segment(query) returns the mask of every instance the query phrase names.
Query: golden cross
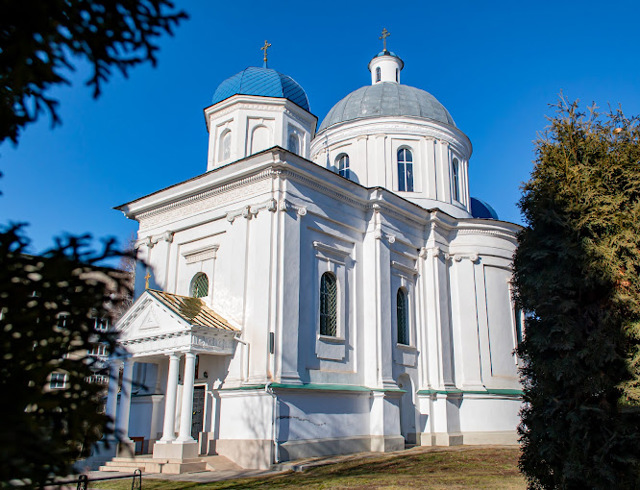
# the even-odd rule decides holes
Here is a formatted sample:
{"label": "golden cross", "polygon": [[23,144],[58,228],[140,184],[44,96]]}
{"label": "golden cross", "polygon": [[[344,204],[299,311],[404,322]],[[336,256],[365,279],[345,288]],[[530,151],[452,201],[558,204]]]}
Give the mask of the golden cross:
{"label": "golden cross", "polygon": [[387,50],[386,43],[386,38],[390,36],[390,34],[385,27],[384,29],[383,27],[382,35],[378,38],[382,40],[383,40],[383,50],[385,51]]}
{"label": "golden cross", "polygon": [[145,276],[144,275],[145,281],[145,289],[149,289],[149,280],[151,276],[149,269],[147,269],[147,272]]}
{"label": "golden cross", "polygon": [[264,46],[260,48],[260,49],[264,51],[264,58],[263,60],[266,67],[267,59],[267,50],[270,46],[271,48],[271,44],[266,41],[265,39]]}

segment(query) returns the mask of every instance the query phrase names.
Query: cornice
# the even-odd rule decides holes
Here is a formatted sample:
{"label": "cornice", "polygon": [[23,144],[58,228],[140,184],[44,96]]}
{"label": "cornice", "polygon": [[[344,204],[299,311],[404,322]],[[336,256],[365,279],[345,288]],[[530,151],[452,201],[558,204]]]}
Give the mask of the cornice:
{"label": "cornice", "polygon": [[455,149],[466,159],[470,158],[472,151],[472,146],[468,137],[460,129],[444,126],[425,118],[406,116],[381,116],[377,118],[366,118],[350,121],[333,126],[323,131],[312,140],[310,148],[312,158],[323,149],[340,144],[348,140],[361,138],[361,136],[382,134],[386,137],[395,137],[408,136],[441,141],[445,142]]}

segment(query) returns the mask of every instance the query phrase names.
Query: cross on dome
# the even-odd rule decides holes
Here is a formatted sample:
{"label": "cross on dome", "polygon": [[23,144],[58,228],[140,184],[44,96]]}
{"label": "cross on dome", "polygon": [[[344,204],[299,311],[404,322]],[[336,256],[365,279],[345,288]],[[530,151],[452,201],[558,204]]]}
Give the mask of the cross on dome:
{"label": "cross on dome", "polygon": [[264,51],[264,56],[263,60],[264,64],[264,68],[267,68],[267,51],[270,46],[271,48],[271,43],[268,43],[266,39],[264,42],[264,44],[260,49]]}
{"label": "cross on dome", "polygon": [[385,27],[384,29],[383,27],[382,34],[379,38],[380,39],[383,41],[383,51],[387,51],[386,40],[390,35],[390,34]]}

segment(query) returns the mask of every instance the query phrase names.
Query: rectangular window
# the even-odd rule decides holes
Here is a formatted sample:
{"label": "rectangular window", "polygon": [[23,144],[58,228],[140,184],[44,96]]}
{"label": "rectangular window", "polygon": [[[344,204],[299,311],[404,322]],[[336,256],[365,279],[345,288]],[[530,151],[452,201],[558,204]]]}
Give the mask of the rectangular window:
{"label": "rectangular window", "polygon": [[103,344],[95,344],[89,353],[90,356],[102,357],[107,356],[107,346]]}
{"label": "rectangular window", "polygon": [[50,389],[62,389],[65,387],[66,379],[66,374],[60,373],[52,373],[50,379],[50,383],[49,385]]}

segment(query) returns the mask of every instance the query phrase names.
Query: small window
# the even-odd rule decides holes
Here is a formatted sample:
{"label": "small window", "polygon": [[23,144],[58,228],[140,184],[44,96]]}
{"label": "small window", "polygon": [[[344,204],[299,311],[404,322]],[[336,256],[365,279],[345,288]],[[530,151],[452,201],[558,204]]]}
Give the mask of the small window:
{"label": "small window", "polygon": [[335,276],[331,272],[326,272],[321,276],[320,289],[320,335],[337,337],[337,285]]}
{"label": "small window", "polygon": [[291,152],[299,155],[300,153],[300,139],[298,135],[294,132],[289,133],[288,142],[288,148]]}
{"label": "small window", "polygon": [[460,201],[459,177],[459,161],[454,157],[452,164],[452,189],[453,199],[456,201]]}
{"label": "small window", "polygon": [[350,169],[349,156],[346,154],[340,154],[336,159],[336,166],[338,170],[339,175],[348,179],[350,179]]}
{"label": "small window", "polygon": [[396,71],[396,82],[399,82],[399,69],[396,68],[395,73]]}
{"label": "small window", "polygon": [[409,345],[409,333],[408,310],[407,292],[402,288],[400,288],[397,293],[397,344]]}
{"label": "small window", "polygon": [[515,313],[516,340],[518,346],[521,344],[524,338],[523,332],[524,328],[523,327],[525,322],[525,318],[523,312],[520,308],[516,308]]}
{"label": "small window", "polygon": [[106,357],[108,353],[107,350],[107,345],[103,344],[95,344],[91,350],[90,349],[89,354],[90,356],[99,357]]}
{"label": "small window", "polygon": [[50,378],[50,382],[49,385],[50,389],[61,389],[65,388],[66,380],[66,374],[60,373],[52,373]]}
{"label": "small window", "polygon": [[108,318],[96,318],[95,320],[94,329],[99,332],[105,332],[109,330],[109,322]]}
{"label": "small window", "polygon": [[191,284],[191,288],[190,295],[196,298],[200,298],[208,296],[209,290],[209,281],[207,275],[203,273],[198,273],[193,277]]}
{"label": "small window", "polygon": [[376,82],[380,82],[381,80],[381,69],[382,68],[378,67],[376,69]]}
{"label": "small window", "polygon": [[224,161],[229,159],[231,155],[230,156],[231,150],[231,130],[225,130],[222,134],[220,140],[219,157],[219,161]]}
{"label": "small window", "polygon": [[400,148],[397,153],[398,177],[398,190],[400,191],[413,192],[414,187],[413,184],[413,163],[411,150],[407,148]]}

